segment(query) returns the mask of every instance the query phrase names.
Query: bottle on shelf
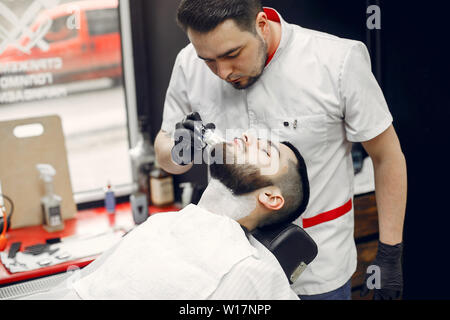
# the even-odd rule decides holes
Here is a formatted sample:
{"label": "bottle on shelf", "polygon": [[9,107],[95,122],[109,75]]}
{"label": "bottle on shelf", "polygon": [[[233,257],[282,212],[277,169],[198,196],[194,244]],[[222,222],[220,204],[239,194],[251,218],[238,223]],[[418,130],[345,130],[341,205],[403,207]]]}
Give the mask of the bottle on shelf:
{"label": "bottle on shelf", "polygon": [[110,182],[108,181],[107,185],[105,188],[105,200],[104,198],[105,203],[105,207],[108,214],[115,214],[116,204],[114,191]]}
{"label": "bottle on shelf", "polygon": [[150,174],[151,203],[156,206],[162,207],[170,205],[174,203],[174,193],[173,176],[165,171],[159,167],[156,161],[153,169]]}
{"label": "bottle on shelf", "polygon": [[40,178],[44,181],[45,189],[45,195],[41,199],[41,203],[43,211],[44,219],[44,229],[49,232],[59,231],[64,229],[64,224],[62,216],[61,209],[62,198],[58,195],[54,193],[53,178],[56,172],[53,166],[49,164],[37,164],[36,167],[40,174]]}
{"label": "bottle on shelf", "polygon": [[136,146],[129,151],[132,165],[133,178],[137,185],[137,192],[145,194],[147,199],[147,203],[150,204],[151,199],[150,182],[150,173],[153,169],[155,162],[155,151],[151,141],[150,128],[147,117],[143,116],[139,118],[139,125],[140,135]]}

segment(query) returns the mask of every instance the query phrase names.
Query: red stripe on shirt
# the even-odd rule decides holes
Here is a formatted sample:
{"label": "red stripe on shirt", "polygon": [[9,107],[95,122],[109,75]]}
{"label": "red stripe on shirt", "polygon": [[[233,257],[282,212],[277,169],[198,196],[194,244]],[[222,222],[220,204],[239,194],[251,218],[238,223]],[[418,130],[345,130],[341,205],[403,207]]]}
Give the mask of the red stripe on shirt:
{"label": "red stripe on shirt", "polygon": [[303,221],[303,228],[308,228],[326,222],[331,221],[338,218],[351,211],[352,207],[352,199],[349,200],[349,201],[342,206],[339,207],[329,211],[321,213],[313,217],[309,218],[304,218]]}

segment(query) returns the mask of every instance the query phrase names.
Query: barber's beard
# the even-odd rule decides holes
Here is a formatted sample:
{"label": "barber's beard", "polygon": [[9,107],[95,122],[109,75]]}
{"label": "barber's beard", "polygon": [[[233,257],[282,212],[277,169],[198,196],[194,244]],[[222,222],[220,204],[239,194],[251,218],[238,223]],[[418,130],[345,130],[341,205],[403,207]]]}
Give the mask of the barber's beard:
{"label": "barber's beard", "polygon": [[257,36],[259,41],[258,52],[258,56],[259,62],[252,72],[252,74],[257,74],[254,76],[249,77],[246,83],[244,84],[239,83],[241,82],[231,83],[234,88],[240,90],[246,89],[253,85],[262,75],[265,67],[266,62],[268,58],[268,54],[267,51],[268,47],[264,40],[258,35]]}
{"label": "barber's beard", "polygon": [[258,167],[248,164],[227,163],[226,159],[236,159],[224,142],[222,145],[223,151],[223,160],[220,164],[216,162],[210,165],[210,169],[211,177],[218,180],[232,191],[233,195],[241,195],[246,194],[267,186],[273,185],[273,182],[269,178],[262,176]]}

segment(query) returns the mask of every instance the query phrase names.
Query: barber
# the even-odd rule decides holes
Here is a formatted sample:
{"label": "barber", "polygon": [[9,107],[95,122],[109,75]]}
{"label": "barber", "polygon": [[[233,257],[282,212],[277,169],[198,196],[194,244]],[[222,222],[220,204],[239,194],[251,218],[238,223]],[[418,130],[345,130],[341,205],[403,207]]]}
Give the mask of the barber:
{"label": "barber", "polygon": [[174,174],[181,174],[189,171],[193,164],[178,165],[172,160],[171,151],[174,145],[173,136],[175,128],[193,129],[193,112],[198,112],[205,123],[214,123],[220,132],[225,133],[227,129],[257,129],[276,130],[282,139],[289,141],[301,151],[306,161],[311,189],[310,202],[306,211],[296,222],[308,232],[318,245],[319,254],[293,286],[294,291],[303,299],[351,299],[350,279],[356,269],[357,256],[354,238],[354,212],[353,208],[354,176],[350,149],[353,142],[361,142],[373,162],[379,223],[379,241],[375,272],[364,286],[364,294],[373,289],[375,299],[392,299],[401,296],[403,285],[401,260],[403,227],[406,203],[406,163],[392,122],[392,118],[382,92],[371,71],[370,57],[364,43],[310,30],[286,22],[275,9],[261,7],[259,0],[183,0],[178,8],[177,19],[191,43],[178,54],[167,92],[161,129],[155,141],[157,160],[164,169]]}

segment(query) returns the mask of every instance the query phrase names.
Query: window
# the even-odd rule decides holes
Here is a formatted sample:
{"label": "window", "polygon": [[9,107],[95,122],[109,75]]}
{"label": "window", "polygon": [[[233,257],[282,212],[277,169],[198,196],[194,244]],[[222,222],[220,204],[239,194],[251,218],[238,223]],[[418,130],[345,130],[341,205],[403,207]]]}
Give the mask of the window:
{"label": "window", "polygon": [[105,9],[103,10],[92,10],[86,11],[86,15],[88,23],[88,28],[90,36],[115,33],[119,31],[118,9]]}
{"label": "window", "polygon": [[[0,121],[58,114],[62,120],[73,192],[77,203],[102,199],[103,189],[110,180],[116,190],[116,195],[129,194],[132,187],[131,165],[128,152],[130,145],[125,92],[122,77],[121,35],[119,28],[119,9],[117,0],[92,1],[74,1],[62,0],[55,6],[48,8],[48,4],[38,0],[5,2],[10,13],[0,12]],[[51,26],[33,31],[30,26],[34,26],[42,14],[52,20]],[[14,39],[9,38],[7,33],[17,27],[22,28],[21,33]],[[68,8],[81,17],[85,15],[88,19],[78,19],[79,25],[72,23],[74,19]],[[24,47],[20,40],[29,35],[33,46]],[[18,19],[29,19],[19,26],[13,24]],[[11,12],[18,18],[7,21]]]}

